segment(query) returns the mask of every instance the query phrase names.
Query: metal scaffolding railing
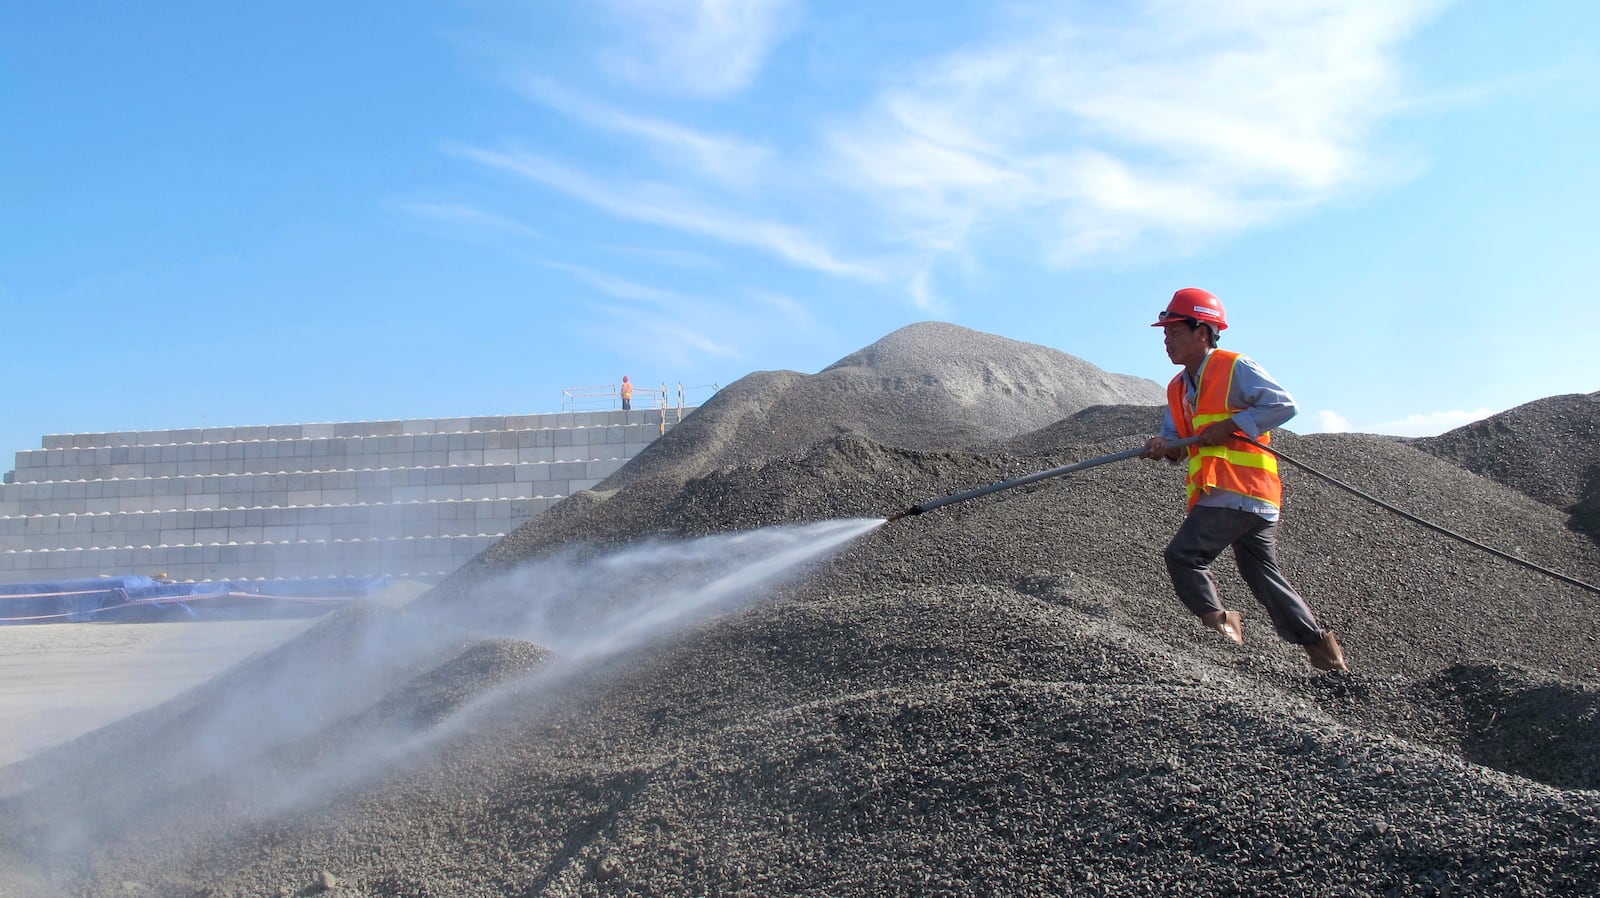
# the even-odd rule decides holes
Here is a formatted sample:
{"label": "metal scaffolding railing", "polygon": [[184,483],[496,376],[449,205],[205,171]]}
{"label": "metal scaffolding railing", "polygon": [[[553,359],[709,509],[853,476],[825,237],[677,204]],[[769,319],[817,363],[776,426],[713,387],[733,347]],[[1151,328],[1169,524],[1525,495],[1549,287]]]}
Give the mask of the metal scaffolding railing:
{"label": "metal scaffolding railing", "polygon": [[606,384],[607,385],[570,387],[562,389],[562,412],[620,408],[620,385]]}
{"label": "metal scaffolding railing", "polygon": [[[647,389],[634,384],[633,408],[655,408],[661,410],[663,427],[669,410],[676,409],[677,422],[682,420],[684,409],[700,403],[690,401],[690,396],[704,391],[713,394],[721,388],[715,383],[686,387],[681,381],[676,384],[675,396],[664,381],[658,389]],[[569,387],[562,389],[562,412],[576,411],[613,410],[622,409],[622,384],[604,384],[600,385]]]}

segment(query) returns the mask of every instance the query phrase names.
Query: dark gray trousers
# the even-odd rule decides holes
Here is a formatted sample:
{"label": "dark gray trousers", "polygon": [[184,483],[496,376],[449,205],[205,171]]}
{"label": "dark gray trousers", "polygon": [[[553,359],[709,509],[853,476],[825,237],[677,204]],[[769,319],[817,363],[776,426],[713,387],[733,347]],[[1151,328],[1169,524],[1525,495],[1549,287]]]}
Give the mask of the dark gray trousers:
{"label": "dark gray trousers", "polygon": [[1318,642],[1325,636],[1309,607],[1280,570],[1275,549],[1277,524],[1252,513],[1228,508],[1194,506],[1163,553],[1178,598],[1196,615],[1224,610],[1209,567],[1225,548],[1232,546],[1239,571],[1255,597],[1266,610],[1278,634],[1289,643],[1304,645]]}

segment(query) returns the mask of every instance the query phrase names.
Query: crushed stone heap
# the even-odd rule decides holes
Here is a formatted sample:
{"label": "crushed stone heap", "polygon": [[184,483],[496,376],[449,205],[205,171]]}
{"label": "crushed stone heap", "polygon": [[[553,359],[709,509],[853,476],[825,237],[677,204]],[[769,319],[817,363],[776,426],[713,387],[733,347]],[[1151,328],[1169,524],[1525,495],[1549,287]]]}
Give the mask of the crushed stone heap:
{"label": "crushed stone heap", "polygon": [[[1287,465],[1281,552],[1286,571],[1344,643],[1354,674],[1318,674],[1271,630],[1223,558],[1220,587],[1246,615],[1243,647],[1199,627],[1172,596],[1159,553],[1182,517],[1180,469],[1134,460],[1030,485],[874,528],[768,595],[631,650],[582,663],[570,650],[510,637],[493,622],[534,611],[575,633],[618,608],[617,589],[667,592],[629,550],[781,525],[884,516],[916,502],[1138,445],[1160,424],[1161,389],[1154,381],[1109,374],[1054,350],[941,324],[902,329],[815,375],[766,371],[731,385],[611,478],[510,534],[430,593],[401,608],[355,607],[192,693],[3,772],[0,789],[0,867],[71,896],[310,894],[332,878],[340,894],[379,896],[874,895],[1591,895],[1600,867],[1600,598],[1412,524]],[[1430,520],[1590,583],[1600,580],[1600,549],[1573,517],[1585,494],[1514,480],[1455,440],[1279,433],[1283,453]],[[1486,433],[1508,422],[1526,442],[1522,469],[1597,457],[1593,431],[1550,424],[1592,415],[1593,396],[1551,398],[1473,426]],[[557,603],[541,571],[575,571]]]}

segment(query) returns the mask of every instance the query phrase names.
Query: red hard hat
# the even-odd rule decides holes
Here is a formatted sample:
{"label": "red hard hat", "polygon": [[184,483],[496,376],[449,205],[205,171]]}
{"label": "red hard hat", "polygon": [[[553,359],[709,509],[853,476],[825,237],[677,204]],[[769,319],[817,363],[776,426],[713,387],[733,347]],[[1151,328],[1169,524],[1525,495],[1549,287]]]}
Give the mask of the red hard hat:
{"label": "red hard hat", "polygon": [[1175,318],[1185,318],[1211,325],[1218,331],[1225,330],[1228,326],[1223,305],[1216,296],[1205,290],[1191,287],[1181,289],[1175,292],[1166,309],[1160,313],[1159,320],[1150,326],[1163,326]]}

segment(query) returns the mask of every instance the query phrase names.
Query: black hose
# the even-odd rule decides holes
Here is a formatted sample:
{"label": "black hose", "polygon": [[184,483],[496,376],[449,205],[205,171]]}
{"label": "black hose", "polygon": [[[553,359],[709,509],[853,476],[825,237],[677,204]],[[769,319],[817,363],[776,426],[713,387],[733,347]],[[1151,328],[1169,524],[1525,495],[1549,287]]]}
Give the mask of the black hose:
{"label": "black hose", "polygon": [[[907,516],[916,515],[944,506],[973,499],[996,492],[1021,486],[1041,480],[1136,457],[1145,453],[1143,446],[1105,455],[977,488],[920,503],[886,518],[886,522],[891,522]],[[1167,442],[1169,448],[1186,446],[1196,441],[1199,437],[1191,437]]]}
{"label": "black hose", "polygon": [[1577,579],[1500,550],[1417,516],[1292,458],[1278,450],[1236,433],[1233,438],[1247,442],[1302,470],[1357,496],[1424,527],[1508,561],[1600,595],[1600,586]]}
{"label": "black hose", "polygon": [[[1235,432],[1234,438],[1251,444],[1300,469],[1417,524],[1503,559],[1577,587],[1600,595],[1600,586],[1577,579],[1500,550],[1417,516],[1288,456],[1280,451]],[[1145,450],[1141,447],[1127,450],[973,489],[918,504],[885,518],[889,522],[945,506],[1045,479],[1141,455]],[[1169,447],[1185,446],[1196,441],[1198,436],[1168,442]]]}

